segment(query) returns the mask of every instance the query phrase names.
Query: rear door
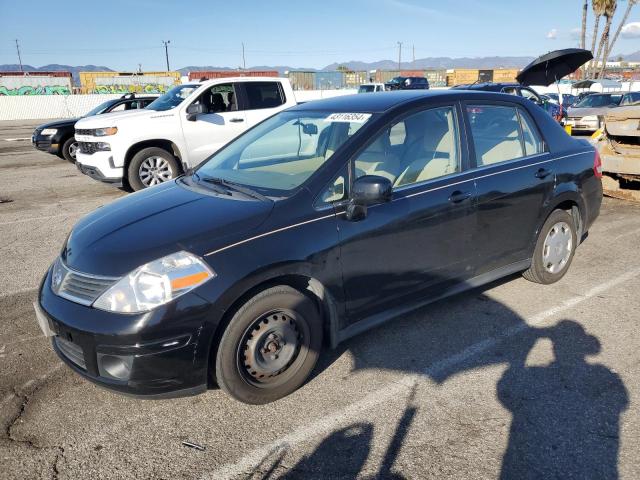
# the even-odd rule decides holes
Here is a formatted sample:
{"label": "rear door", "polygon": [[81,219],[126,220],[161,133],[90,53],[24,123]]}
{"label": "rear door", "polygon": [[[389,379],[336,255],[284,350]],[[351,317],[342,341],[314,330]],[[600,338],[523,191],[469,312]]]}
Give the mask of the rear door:
{"label": "rear door", "polygon": [[472,163],[475,172],[478,201],[477,219],[478,225],[474,240],[474,250],[477,255],[478,268],[475,274],[480,274],[530,258],[532,241],[539,224],[544,205],[551,197],[555,182],[554,165],[535,122],[522,106],[504,102],[465,102],[467,127],[471,134]]}
{"label": "rear door", "polygon": [[204,92],[190,104],[200,103],[204,105],[206,113],[198,115],[194,121],[187,120],[185,115],[181,120],[183,131],[189,150],[188,158],[191,165],[196,165],[247,129],[247,125],[245,112],[237,110],[237,83],[225,83],[215,85]]}
{"label": "rear door", "polygon": [[451,104],[417,111],[398,120],[382,131],[351,161],[352,176],[377,175],[389,178],[395,184],[391,202],[369,207],[367,217],[359,221],[348,221],[344,215],[338,215],[344,285],[350,323],[396,308],[403,308],[417,300],[436,296],[449,286],[473,275],[471,238],[475,229],[475,188],[472,176],[465,171],[468,159],[464,134],[459,124],[461,111],[457,105]]}
{"label": "rear door", "polygon": [[281,83],[273,81],[238,82],[239,96],[240,94],[238,108],[242,110],[245,115],[246,128],[249,128],[280,111],[287,100]]}

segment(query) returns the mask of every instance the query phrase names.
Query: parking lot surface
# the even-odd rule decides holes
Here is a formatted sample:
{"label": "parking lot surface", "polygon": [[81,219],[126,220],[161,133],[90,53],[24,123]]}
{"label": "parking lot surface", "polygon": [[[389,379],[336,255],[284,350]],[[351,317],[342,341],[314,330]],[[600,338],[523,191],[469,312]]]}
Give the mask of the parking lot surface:
{"label": "parking lot surface", "polygon": [[[125,194],[81,175],[71,163],[32,149],[28,140],[33,124],[0,122],[0,423],[0,478],[183,478],[187,479],[440,478],[640,478],[640,333],[638,326],[640,278],[640,206],[605,198],[602,212],[564,279],[554,286],[535,285],[516,276],[438,303],[354,338],[322,356],[313,378],[295,394],[265,407],[240,404],[216,389],[189,399],[143,401],[117,395],[86,382],[59,361],[37,326],[32,305],[41,276],[55,258],[69,230],[82,215]],[[202,446],[202,450],[182,445],[183,440]]]}

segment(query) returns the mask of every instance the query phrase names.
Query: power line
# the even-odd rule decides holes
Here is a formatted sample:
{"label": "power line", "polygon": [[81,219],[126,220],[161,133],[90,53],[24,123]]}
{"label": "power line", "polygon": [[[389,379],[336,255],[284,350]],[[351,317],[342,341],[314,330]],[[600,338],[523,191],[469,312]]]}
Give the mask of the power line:
{"label": "power line", "polygon": [[16,48],[21,72],[24,72],[23,65],[22,63],[20,50],[19,43],[18,39],[15,39]]}
{"label": "power line", "polygon": [[162,43],[164,44],[166,60],[167,71],[169,72],[170,70],[169,60],[168,51],[168,45],[170,42],[170,40],[164,41],[163,39]]}

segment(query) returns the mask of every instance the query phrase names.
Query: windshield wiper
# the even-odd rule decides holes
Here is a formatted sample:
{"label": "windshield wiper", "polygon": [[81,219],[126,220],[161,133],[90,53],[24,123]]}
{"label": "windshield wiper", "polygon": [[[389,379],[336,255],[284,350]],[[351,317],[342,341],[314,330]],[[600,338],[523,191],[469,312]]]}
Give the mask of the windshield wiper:
{"label": "windshield wiper", "polygon": [[241,193],[245,195],[262,201],[270,201],[269,198],[252,189],[240,184],[222,178],[212,177],[203,177],[202,180],[208,183],[219,185],[226,187]]}

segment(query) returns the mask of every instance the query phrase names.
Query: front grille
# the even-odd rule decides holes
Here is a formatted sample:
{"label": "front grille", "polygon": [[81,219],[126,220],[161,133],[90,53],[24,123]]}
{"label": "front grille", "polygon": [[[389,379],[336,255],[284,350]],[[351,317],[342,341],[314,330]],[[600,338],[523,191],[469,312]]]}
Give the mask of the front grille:
{"label": "front grille", "polygon": [[86,370],[86,363],[84,357],[84,353],[81,347],[76,344],[61,338],[62,337],[54,337],[54,340],[58,348],[66,358],[76,365]]}
{"label": "front grille", "polygon": [[90,155],[93,154],[97,151],[95,142],[78,142],[79,149],[81,153]]}
{"label": "front grille", "polygon": [[93,136],[94,132],[94,130],[92,129],[75,129],[75,133],[76,135],[80,135]]}
{"label": "front grille", "polygon": [[54,288],[54,292],[60,296],[74,302],[89,306],[105,291],[116,282],[119,278],[92,275],[74,271],[65,266],[61,260],[57,260],[60,270],[62,278],[58,288]]}

